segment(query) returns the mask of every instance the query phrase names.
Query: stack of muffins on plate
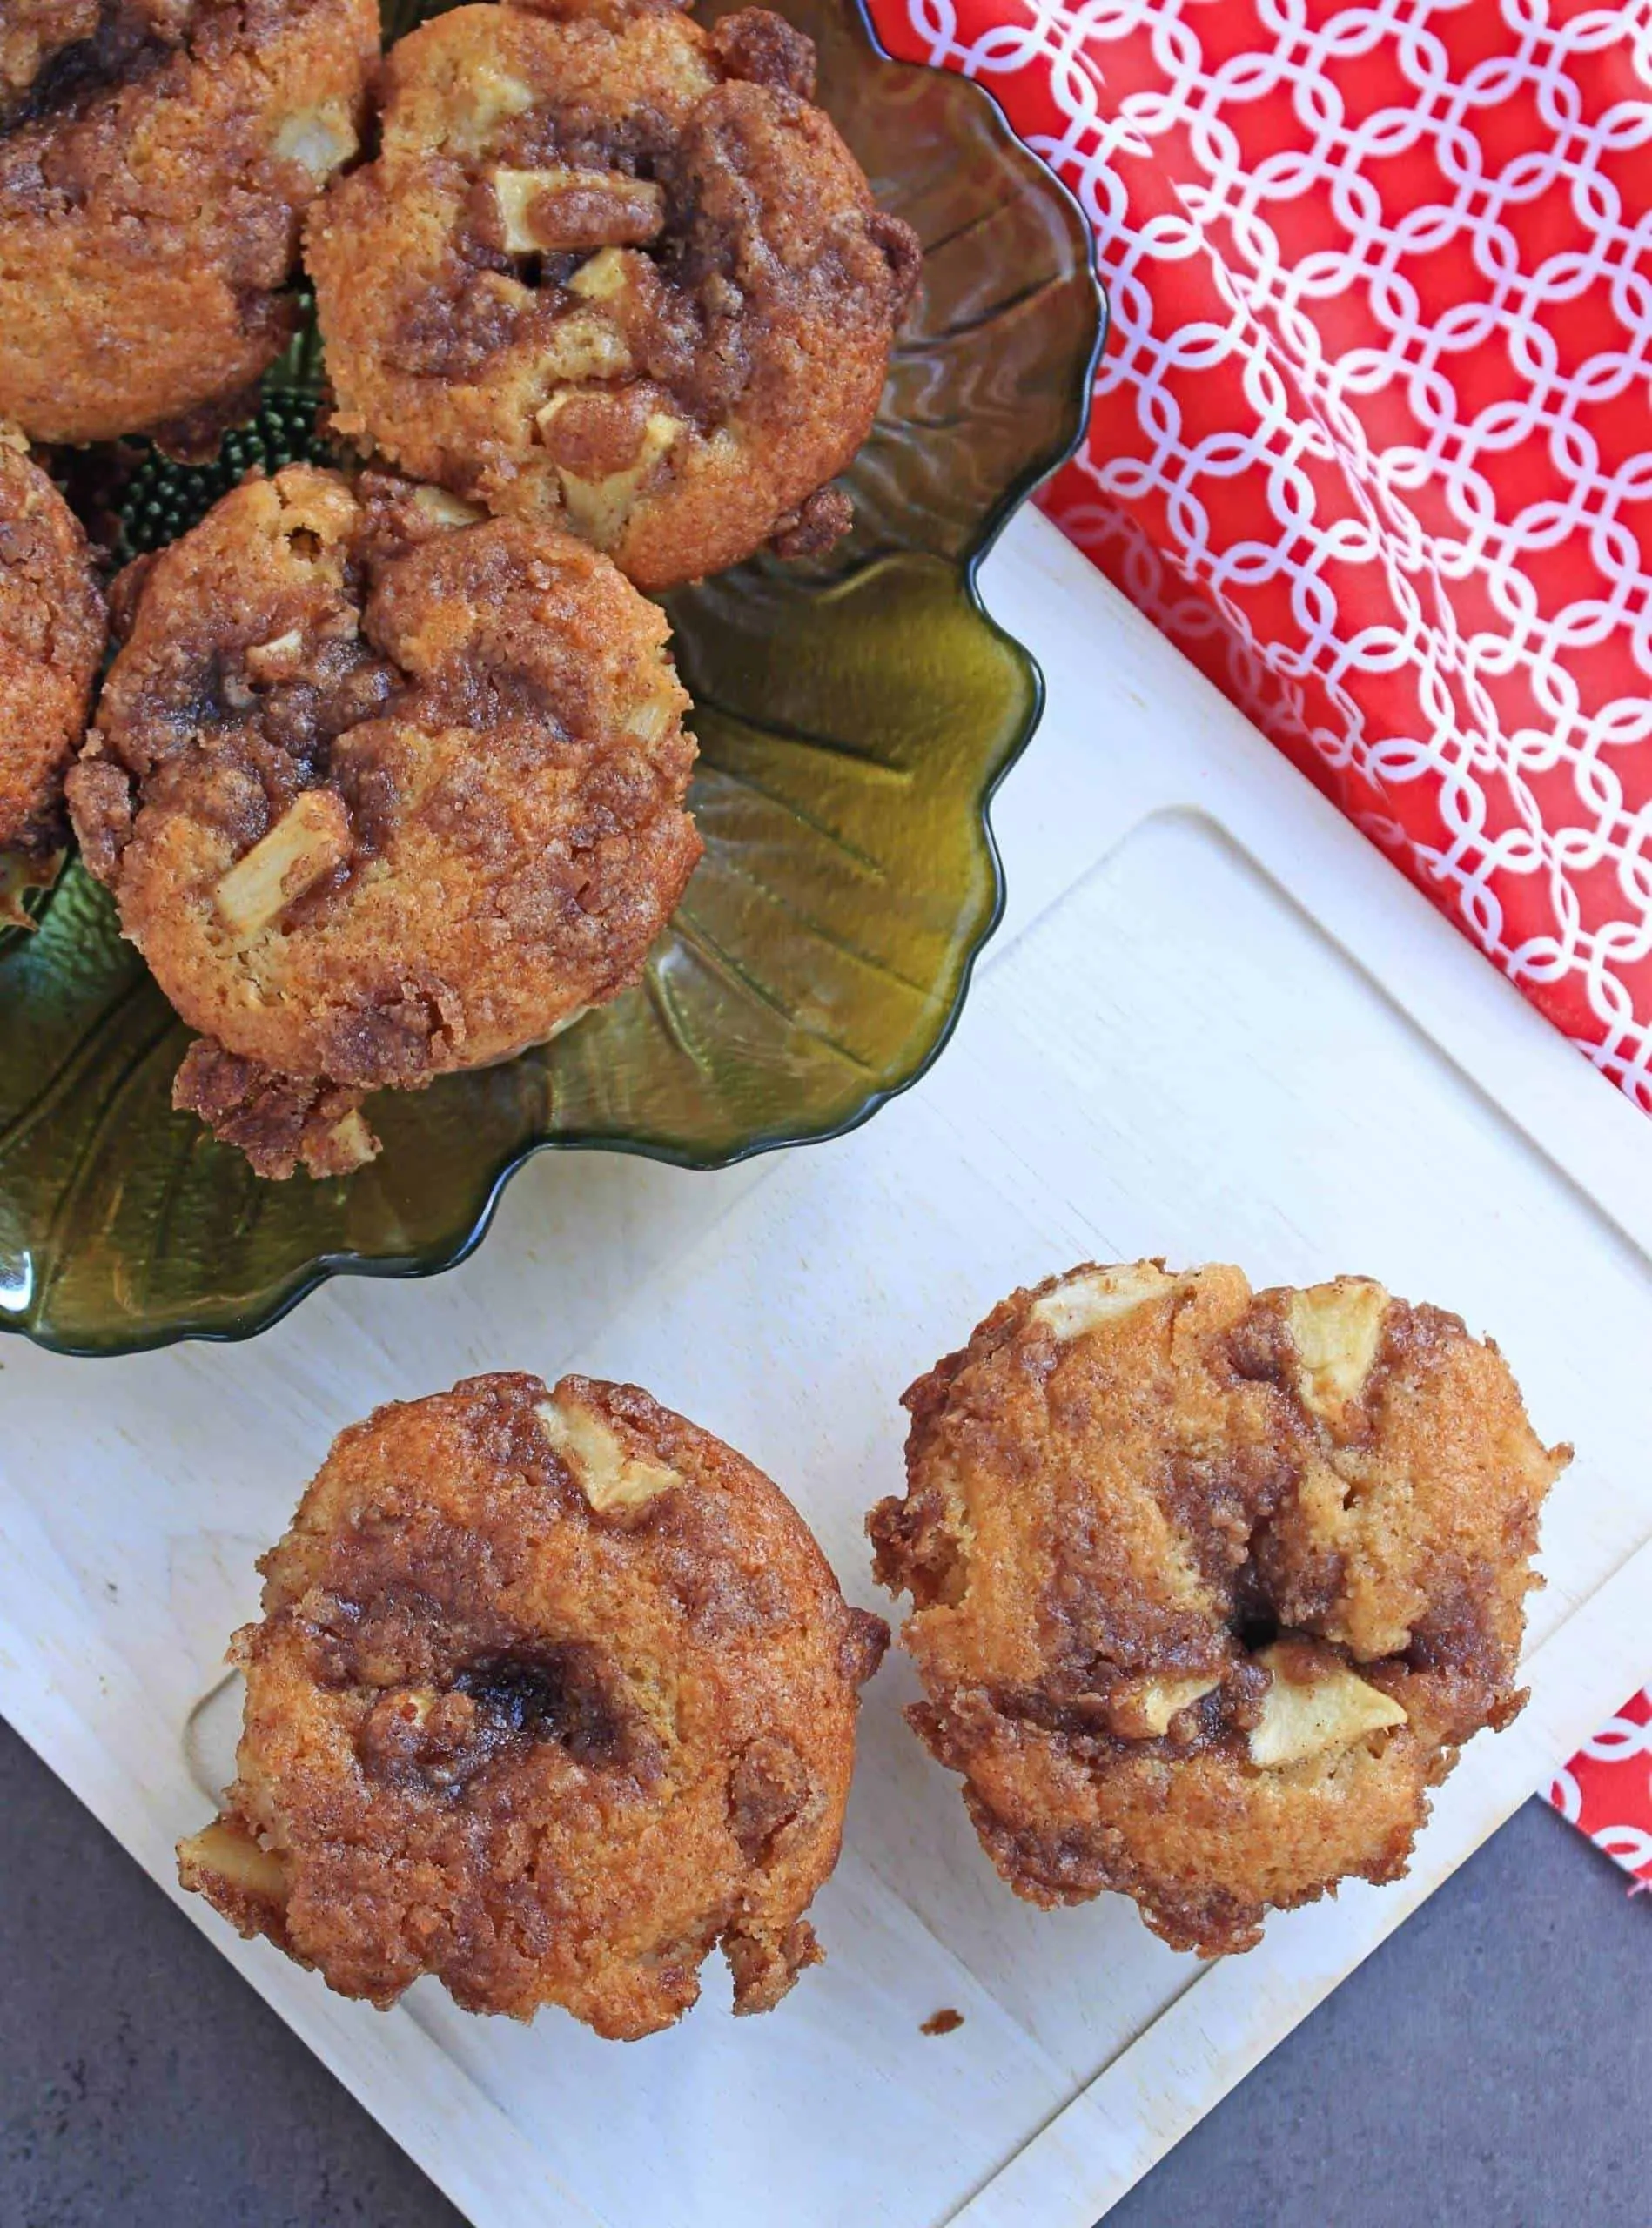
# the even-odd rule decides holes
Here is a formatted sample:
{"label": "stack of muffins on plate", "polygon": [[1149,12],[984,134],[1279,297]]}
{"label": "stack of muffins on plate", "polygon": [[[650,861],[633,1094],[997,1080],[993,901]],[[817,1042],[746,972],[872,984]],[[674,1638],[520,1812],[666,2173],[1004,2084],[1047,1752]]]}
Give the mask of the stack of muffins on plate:
{"label": "stack of muffins on plate", "polygon": [[[656,0],[464,6],[410,33],[381,58],[371,0],[24,0],[0,31],[0,415],[15,446],[0,472],[0,688],[30,714],[0,731],[0,901],[52,878],[71,829],[168,998],[196,1032],[175,1096],[267,1177],[345,1175],[377,1151],[363,1096],[501,1060],[547,1039],[636,979],[700,853],[684,802],[695,753],[660,611],[644,596],[771,549],[793,558],[826,549],[850,524],[836,478],[867,438],[922,254],[910,227],[883,212],[814,92],[813,48],[778,17],[748,9],[707,30]],[[24,447],[147,435],[174,453],[210,453],[293,332],[301,270],[313,285],[339,463],[243,483],[181,540],[126,567],[108,594],[115,654],[93,708],[104,621],[85,536]]]}

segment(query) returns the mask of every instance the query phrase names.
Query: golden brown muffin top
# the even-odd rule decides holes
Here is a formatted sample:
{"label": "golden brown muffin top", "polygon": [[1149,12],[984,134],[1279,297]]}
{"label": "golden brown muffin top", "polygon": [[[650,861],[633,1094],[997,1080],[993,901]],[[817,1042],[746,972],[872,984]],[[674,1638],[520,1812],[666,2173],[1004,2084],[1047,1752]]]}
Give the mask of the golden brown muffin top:
{"label": "golden brown muffin top", "polygon": [[634,2038],[670,2023],[697,1998],[699,1963],[720,1941],[734,1974],[736,2011],[768,2010],[820,1954],[802,1913],[836,1861],[853,1760],[856,1693],[888,1637],[879,1621],[848,1608],[811,1534],[778,1489],[742,1456],[632,1386],[500,1373],[377,1413],[339,1437],[281,1544],[265,1558],[264,1617],[235,1643],[249,1686],[238,1778],[219,1824],[183,1848],[183,1875],[249,1932],[265,1932],[344,1993],[388,2004],[420,1974],[434,1973],[466,2009],[527,2016],[557,2002],[608,2037]]}
{"label": "golden brown muffin top", "polygon": [[123,924],[184,1019],[238,1058],[290,1077],[377,1088],[503,1058],[536,1042],[635,979],[697,859],[700,845],[682,804],[694,756],[662,614],[588,545],[523,520],[468,522],[449,498],[371,474],[354,487],[339,474],[299,466],[240,487],[135,579],[131,622],[69,793],[87,865],[115,891]]}
{"label": "golden brown muffin top", "polygon": [[299,218],[329,175],[357,151],[379,33],[375,0],[104,0],[103,5],[37,4],[7,8],[0,31],[0,410],[36,439],[80,443],[151,430],[180,452],[212,449],[222,426],[249,412],[257,379],[294,329]]}
{"label": "golden brown muffin top", "polygon": [[908,226],[877,213],[863,176],[828,118],[810,104],[816,63],[809,41],[764,10],[740,10],[707,31],[670,7],[460,7],[408,35],[386,57],[379,158],[334,187],[312,214],[306,241],[345,433],[494,509],[553,518],[607,548],[640,583],[660,587],[732,562],[776,534],[792,547],[823,547],[848,523],[843,498],[816,492],[848,463],[872,424],[894,329],[917,278],[920,251]]}
{"label": "golden brown muffin top", "polygon": [[0,131],[15,131],[25,124],[59,123],[83,116],[94,99],[147,74],[184,40],[199,9],[197,0],[10,0],[0,22]]}
{"label": "golden brown muffin top", "polygon": [[84,534],[53,482],[28,456],[23,444],[0,425],[0,850],[42,864],[64,845],[67,832],[62,802],[64,771],[85,732],[91,690],[103,652],[106,626],[104,604]]}
{"label": "golden brown muffin top", "polygon": [[909,1393],[908,1494],[882,1504],[870,1520],[879,1576],[917,1604],[903,1634],[926,1687],[919,1729],[966,1780],[971,1811],[1000,1869],[1034,1901],[1069,1900],[1125,1886],[1169,1940],[1211,1950],[1247,1945],[1267,1904],[1305,1900],[1348,1869],[1391,1877],[1422,1814],[1421,1790],[1475,1730],[1509,1721],[1539,1507],[1568,1451],[1541,1446],[1500,1354],[1444,1312],[1398,1301],[1367,1278],[1253,1294],[1239,1270],[1219,1265],[1178,1275],[1140,1264],[1080,1269],[1010,1298]]}

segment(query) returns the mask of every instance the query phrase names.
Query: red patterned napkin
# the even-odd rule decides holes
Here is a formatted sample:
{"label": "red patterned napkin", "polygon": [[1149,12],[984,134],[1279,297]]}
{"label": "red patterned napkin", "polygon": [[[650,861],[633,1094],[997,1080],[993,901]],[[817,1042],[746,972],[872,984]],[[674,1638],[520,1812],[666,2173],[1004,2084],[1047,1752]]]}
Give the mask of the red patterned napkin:
{"label": "red patterned napkin", "polygon": [[[1652,0],[870,0],[892,51],[965,70],[996,93],[1019,133],[1050,160],[1093,221],[1113,317],[1085,447],[1046,493],[1047,508],[1097,562],[1636,1103],[1652,1112]],[[1642,1694],[1573,1762],[1550,1798],[1633,1873],[1652,1879],[1652,1708]]]}
{"label": "red patterned napkin", "polygon": [[1651,1686],[1633,1697],[1555,1779],[1548,1798],[1559,1811],[1645,1887],[1652,1888],[1652,1689]]}

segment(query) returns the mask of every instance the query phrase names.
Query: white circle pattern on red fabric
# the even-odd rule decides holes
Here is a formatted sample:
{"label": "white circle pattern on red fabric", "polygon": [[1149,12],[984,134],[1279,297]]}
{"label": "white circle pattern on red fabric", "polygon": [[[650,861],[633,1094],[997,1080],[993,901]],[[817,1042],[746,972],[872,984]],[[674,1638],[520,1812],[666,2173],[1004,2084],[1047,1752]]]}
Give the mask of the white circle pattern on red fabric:
{"label": "white circle pattern on red fabric", "polygon": [[1550,1802],[1605,1853],[1646,1885],[1652,1885],[1652,1686],[1642,1689],[1586,1742],[1548,1791]]}
{"label": "white circle pattern on red fabric", "polygon": [[1583,9],[1555,0],[1376,0],[1360,8],[1276,0],[874,0],[890,43],[984,80],[1075,193],[1094,225],[1113,316],[1086,447],[1047,498],[1057,520],[1639,1104],[1652,1111],[1652,3]]}

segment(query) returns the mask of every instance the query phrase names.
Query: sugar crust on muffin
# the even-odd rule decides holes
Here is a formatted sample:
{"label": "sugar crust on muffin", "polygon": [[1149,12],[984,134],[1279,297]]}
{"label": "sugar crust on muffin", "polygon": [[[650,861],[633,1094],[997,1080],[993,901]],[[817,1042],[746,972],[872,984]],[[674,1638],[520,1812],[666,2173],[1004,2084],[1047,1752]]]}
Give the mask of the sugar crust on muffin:
{"label": "sugar crust on muffin", "polygon": [[339,1437],[280,1544],[265,1557],[263,1616],[234,1643],[248,1685],[238,1777],[217,1822],[179,1846],[180,1876],[249,1936],[264,1934],[343,1993],[386,2006],[421,1975],[434,1975],[466,2010],[527,2017],[557,2003],[608,2037],[630,2040],[670,2024],[698,1998],[702,1961],[720,1944],[732,1972],[736,2012],[768,2010],[822,1954],[804,1911],[836,1863],[853,1762],[857,1694],[888,1640],[881,1621],[848,1607],[812,1535],[779,1489],[741,1455],[631,1386],[500,1373],[380,1411]]}
{"label": "sugar crust on muffin", "polygon": [[87,867],[114,891],[122,923],[179,1014],[202,1037],[181,1072],[178,1097],[269,1175],[344,1173],[375,1148],[356,1105],[363,1093],[500,1061],[543,1041],[636,979],[701,851],[683,801],[695,755],[662,614],[588,545],[527,520],[473,519],[447,495],[373,473],[359,479],[297,465],[244,484],[126,583],[127,627],[68,795]]}
{"label": "sugar crust on muffin", "polygon": [[53,480],[30,456],[21,438],[0,425],[0,923],[22,924],[21,892],[52,880],[68,835],[63,789],[65,772],[86,732],[91,694],[104,645],[106,623],[104,599],[85,534]]}
{"label": "sugar crust on muffin", "polygon": [[1434,1787],[1476,1731],[1507,1725],[1523,1702],[1515,1678],[1541,1503],[1570,1451],[1541,1445],[1502,1357],[1447,1312],[1397,1300],[1368,1278],[1254,1293],[1239,1269],[1218,1264],[1177,1275],[1145,1262],[1078,1270],[1012,1296],[909,1392],[908,1488],[869,1520],[881,1580],[915,1602],[903,1634],[925,1688],[911,1721],[937,1758],[963,1776],[964,1801],[989,1856],[1017,1894],[1048,1907],[1120,1889],[1168,1943],[1210,1955],[1253,1945],[1267,1910],[1311,1902],[1348,1876],[1384,1882],[1402,1873]]}
{"label": "sugar crust on muffin", "polygon": [[922,253],[910,226],[877,211],[863,174],[828,117],[813,104],[814,49],[777,16],[746,9],[707,30],[668,4],[572,4],[460,7],[410,33],[386,57],[378,159],[335,183],[309,218],[306,245],[344,435],[496,511],[553,520],[608,549],[633,580],[656,590],[729,566],[771,540],[795,554],[828,547],[849,525],[846,500],[831,487],[871,428],[895,331],[916,284]]}
{"label": "sugar crust on muffin", "polygon": [[185,450],[211,450],[223,425],[250,410],[256,383],[296,329],[299,226],[305,207],[361,143],[368,81],[379,57],[379,12],[373,0],[11,0],[0,27],[0,411],[37,440],[80,443],[152,431]]}

